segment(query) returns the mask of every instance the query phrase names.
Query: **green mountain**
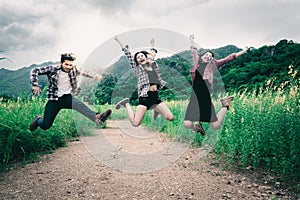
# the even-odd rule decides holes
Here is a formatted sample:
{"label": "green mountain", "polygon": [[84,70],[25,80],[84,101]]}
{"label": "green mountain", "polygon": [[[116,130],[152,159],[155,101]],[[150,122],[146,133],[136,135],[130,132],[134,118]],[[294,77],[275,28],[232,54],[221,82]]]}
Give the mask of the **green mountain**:
{"label": "green mountain", "polygon": [[[48,65],[53,65],[56,63],[50,62],[46,62],[39,65],[34,64],[29,66],[30,67],[24,67],[17,70],[9,70],[2,68],[0,70],[0,95],[2,96],[6,96],[15,98],[20,96],[22,95],[26,96],[30,94],[31,92],[31,86],[29,78],[30,76],[30,71],[32,68],[45,66]],[[42,89],[43,88],[47,85],[47,79],[44,75],[39,78],[39,83]]]}
{"label": "green mountain", "polygon": [[[267,46],[263,46],[257,49],[252,49],[242,56],[222,67],[219,71],[215,73],[213,87],[215,87],[214,91],[219,92],[219,88],[226,88],[226,91],[244,89],[242,88],[253,89],[263,85],[267,80],[274,79],[273,84],[279,84],[292,79],[291,74],[295,74],[294,80],[299,79],[299,74],[293,72],[299,71],[300,57],[300,44],[283,39],[274,45]],[[137,103],[137,80],[131,69],[126,57],[122,56],[118,61],[111,66],[107,68],[105,79],[97,85],[92,88],[88,79],[81,84],[81,97],[91,103],[100,103],[98,104],[112,103],[124,97],[131,97],[132,103]],[[157,62],[161,70],[163,78],[167,83],[167,87],[161,91],[161,95],[162,99],[185,99],[189,97],[191,90],[191,79],[189,71],[192,65],[191,52],[187,50],[169,57],[157,59]],[[4,95],[16,97],[23,93],[25,95],[30,94],[31,88],[29,81],[29,73],[32,68],[53,64],[51,61],[40,65],[33,65],[13,71],[5,69],[0,69],[0,95]],[[234,45],[227,45],[227,46],[215,49],[210,49],[214,52],[216,59],[224,58],[230,54],[242,50]],[[38,80],[42,88],[47,85],[46,77],[43,76]],[[199,53],[203,52],[207,49],[199,49]]]}
{"label": "green mountain", "polygon": [[[233,61],[223,66],[220,70],[215,73],[212,91],[212,95],[217,95],[225,91],[245,89],[252,90],[262,86],[269,80],[273,79],[273,84],[278,85],[286,81],[291,81],[292,77],[291,74],[295,74],[294,81],[298,79],[300,75],[294,72],[299,71],[300,53],[300,44],[285,40],[281,40],[276,45],[264,46],[257,49],[251,48],[247,53]],[[188,50],[166,58],[156,59],[161,70],[163,78],[168,82],[167,87],[161,91],[160,97],[163,99],[187,99],[191,91],[191,78],[189,73],[192,63],[191,52]],[[137,103],[137,80],[131,69],[127,59],[123,56],[117,62],[107,69],[107,73],[111,74],[106,78],[110,79],[109,83],[115,83],[110,85],[111,90],[109,92],[112,99],[109,98],[101,91],[106,90],[106,85],[99,83],[96,90],[96,98],[101,104],[115,102],[120,99],[126,97],[130,97],[132,105]],[[216,59],[221,59],[233,53],[242,50],[233,45],[229,45],[224,47],[213,49]],[[199,49],[200,54],[208,49]]]}
{"label": "green mountain", "polygon": [[[264,46],[258,49],[254,49],[232,62],[227,64],[226,67],[222,68],[220,71],[225,84],[228,89],[242,88],[246,88],[251,89],[260,86],[267,81],[271,79],[274,80],[274,84],[278,85],[286,81],[291,81],[292,77],[291,76],[295,71],[299,71],[300,59],[300,44],[296,43],[292,41],[284,40],[280,40],[276,45],[268,46]],[[294,77],[294,81],[295,80],[299,79],[299,73]]]}

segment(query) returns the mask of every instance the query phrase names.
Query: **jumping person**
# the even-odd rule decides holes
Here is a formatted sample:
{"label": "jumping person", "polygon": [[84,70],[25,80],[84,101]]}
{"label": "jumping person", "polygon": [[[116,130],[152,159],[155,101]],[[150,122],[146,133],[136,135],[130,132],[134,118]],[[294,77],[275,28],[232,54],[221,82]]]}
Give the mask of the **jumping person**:
{"label": "jumping person", "polygon": [[44,130],[49,129],[52,125],[57,115],[61,109],[73,109],[79,112],[100,126],[105,122],[112,112],[112,110],[108,109],[101,113],[100,114],[93,111],[83,103],[79,100],[73,97],[72,93],[78,93],[79,88],[77,88],[77,75],[81,75],[87,77],[96,79],[101,81],[103,77],[100,75],[92,73],[87,71],[83,71],[78,68],[73,63],[76,58],[74,54],[70,53],[66,53],[61,55],[60,65],[56,66],[49,66],[37,68],[32,69],[30,73],[30,82],[32,86],[32,92],[35,94],[40,95],[41,90],[38,84],[38,75],[47,75],[49,84],[47,91],[47,96],[48,100],[45,107],[43,119],[40,115],[36,117],[30,125],[30,131],[33,131],[39,127]]}
{"label": "jumping person", "polygon": [[161,74],[158,66],[156,62],[148,58],[148,51],[143,51],[137,52],[133,57],[129,50],[128,46],[125,47],[118,38],[119,37],[115,36],[115,40],[120,46],[129,60],[131,67],[137,78],[138,82],[138,92],[139,104],[136,109],[136,112],[133,111],[129,103],[129,98],[126,98],[117,103],[115,107],[117,109],[124,107],[126,108],[129,119],[132,125],[136,127],[140,125],[142,121],[147,110],[153,109],[160,114],[166,119],[173,122],[174,117],[164,102],[161,101],[158,95],[158,90],[165,86],[166,82],[161,78]]}
{"label": "jumping person", "polygon": [[211,99],[210,92],[213,80],[213,75],[216,69],[220,69],[221,66],[233,60],[247,52],[248,47],[246,47],[241,51],[237,53],[232,54],[222,59],[218,60],[214,58],[214,54],[210,51],[207,51],[200,55],[198,55],[197,49],[194,44],[194,35],[190,35],[191,49],[193,61],[193,66],[190,71],[193,83],[193,89],[190,98],[189,104],[188,104],[184,121],[184,128],[191,129],[196,132],[200,132],[201,135],[205,135],[205,132],[200,122],[209,122],[212,128],[216,130],[220,128],[225,116],[227,110],[229,110],[230,104],[234,97],[233,96],[224,98],[220,100],[222,105],[221,110],[216,114],[214,106]]}

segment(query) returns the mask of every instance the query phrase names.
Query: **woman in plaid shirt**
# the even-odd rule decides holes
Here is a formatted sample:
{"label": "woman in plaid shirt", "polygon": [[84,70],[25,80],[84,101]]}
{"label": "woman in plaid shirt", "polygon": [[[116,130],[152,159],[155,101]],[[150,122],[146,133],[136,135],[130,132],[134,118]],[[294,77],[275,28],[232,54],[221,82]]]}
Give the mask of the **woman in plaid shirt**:
{"label": "woman in plaid shirt", "polygon": [[[219,129],[224,118],[227,110],[229,111],[230,103],[233,99],[233,96],[221,99],[222,108],[216,115],[215,109],[210,96],[210,92],[213,80],[213,75],[215,71],[225,64],[233,60],[237,57],[246,53],[248,48],[246,47],[241,51],[237,53],[232,54],[222,59],[218,60],[215,59],[213,54],[210,50],[206,52],[199,56],[196,48],[194,44],[194,35],[191,35],[190,37],[192,56],[194,64],[190,71],[192,77],[193,83],[193,89],[187,109],[184,121],[185,128],[191,129],[204,135],[206,134],[200,122],[209,122],[213,129]],[[193,122],[197,122],[194,125]]]}
{"label": "woman in plaid shirt", "polygon": [[129,61],[132,69],[136,76],[138,81],[138,90],[139,104],[136,109],[136,112],[134,112],[129,104],[129,100],[130,99],[126,98],[116,104],[116,109],[121,109],[119,108],[125,107],[127,111],[129,119],[132,125],[136,127],[140,125],[142,121],[147,110],[154,109],[157,113],[161,114],[164,118],[170,121],[173,121],[174,117],[164,102],[162,102],[158,96],[159,89],[165,86],[166,82],[161,78],[161,74],[158,66],[156,62],[148,58],[148,51],[142,51],[138,52],[132,57],[131,53],[128,48],[123,45],[116,35],[115,40],[121,47]]}
{"label": "woman in plaid shirt", "polygon": [[32,85],[32,93],[39,95],[41,91],[38,84],[38,75],[47,75],[49,84],[47,89],[47,93],[48,101],[45,108],[44,114],[44,118],[37,116],[30,125],[30,131],[33,131],[39,127],[45,130],[49,129],[52,125],[56,116],[61,109],[73,109],[79,112],[88,118],[93,121],[98,125],[102,125],[111,114],[112,112],[110,108],[100,114],[93,111],[80,101],[72,96],[72,93],[79,93],[79,88],[77,88],[77,75],[81,75],[87,77],[96,79],[102,81],[102,76],[100,75],[91,73],[91,72],[79,70],[73,63],[76,58],[74,54],[71,53],[61,54],[61,62],[59,66],[49,66],[37,68],[32,69],[30,73],[30,82]]}

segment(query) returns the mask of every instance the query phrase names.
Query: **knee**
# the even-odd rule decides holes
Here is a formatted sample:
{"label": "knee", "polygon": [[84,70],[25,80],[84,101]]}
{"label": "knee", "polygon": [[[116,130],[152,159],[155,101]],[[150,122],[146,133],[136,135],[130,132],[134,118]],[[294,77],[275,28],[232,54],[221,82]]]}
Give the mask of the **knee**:
{"label": "knee", "polygon": [[221,128],[221,124],[220,124],[216,122],[212,122],[214,123],[210,123],[211,127],[215,130],[217,130]]}
{"label": "knee", "polygon": [[166,119],[169,121],[173,121],[174,120],[174,116],[173,115],[169,115],[169,117],[168,115]]}
{"label": "knee", "polygon": [[184,123],[183,123],[185,128],[190,129],[192,128],[193,124],[191,121],[184,121]]}
{"label": "knee", "polygon": [[134,121],[130,124],[132,124],[132,126],[136,127],[140,126],[141,122]]}

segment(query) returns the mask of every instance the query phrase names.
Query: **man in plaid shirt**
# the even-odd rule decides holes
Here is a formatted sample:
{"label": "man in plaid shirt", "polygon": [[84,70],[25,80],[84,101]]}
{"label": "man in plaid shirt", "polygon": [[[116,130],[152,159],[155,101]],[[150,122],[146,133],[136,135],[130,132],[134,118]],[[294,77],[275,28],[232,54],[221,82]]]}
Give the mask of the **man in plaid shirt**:
{"label": "man in plaid shirt", "polygon": [[103,77],[100,75],[96,74],[86,71],[82,71],[76,67],[73,63],[76,58],[74,54],[70,53],[66,53],[61,55],[61,62],[59,66],[49,66],[37,68],[32,69],[30,73],[30,82],[32,85],[32,92],[35,94],[40,95],[41,90],[38,85],[38,75],[47,75],[49,84],[47,91],[48,102],[47,102],[44,113],[44,118],[37,116],[30,125],[30,131],[33,131],[39,127],[45,130],[49,129],[52,125],[56,116],[61,109],[73,109],[79,112],[88,118],[93,121],[98,125],[102,125],[112,113],[112,109],[108,109],[100,114],[93,111],[83,103],[77,99],[72,96],[72,93],[79,93],[79,88],[77,88],[77,75],[81,75],[87,77],[96,79],[101,81]]}

